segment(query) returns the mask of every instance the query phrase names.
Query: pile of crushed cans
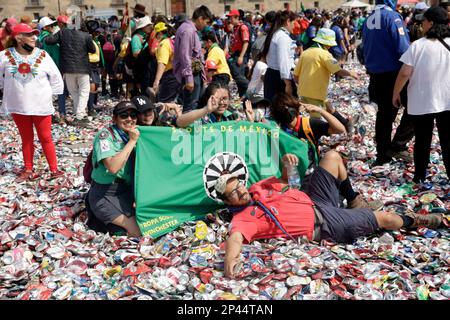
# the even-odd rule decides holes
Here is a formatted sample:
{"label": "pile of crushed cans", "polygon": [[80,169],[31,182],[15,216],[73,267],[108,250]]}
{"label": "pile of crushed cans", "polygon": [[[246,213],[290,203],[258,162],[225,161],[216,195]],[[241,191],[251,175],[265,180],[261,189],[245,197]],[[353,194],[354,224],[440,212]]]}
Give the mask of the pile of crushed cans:
{"label": "pile of crushed cans", "polygon": [[[299,237],[298,242],[282,239],[255,241],[243,247],[235,279],[224,277],[224,242],[227,238],[228,226],[220,212],[211,213],[204,221],[190,222],[160,239],[119,237],[94,232],[85,226],[86,216],[83,198],[89,187],[84,181],[81,172],[95,132],[110,121],[111,110],[116,102],[106,98],[100,100],[101,113],[91,121],[91,127],[83,129],[65,125],[53,124],[53,136],[56,143],[59,164],[66,172],[65,177],[49,180],[40,144],[36,142],[36,169],[43,173],[38,180],[19,183],[15,183],[16,174],[23,166],[19,134],[13,122],[7,115],[0,118],[0,289],[0,299],[48,300],[119,299],[159,300],[164,299],[278,300],[282,299],[305,300],[343,299],[370,300],[416,299],[423,300],[446,300],[450,298],[450,233],[448,227],[438,230],[422,228],[410,231],[382,232],[367,238],[359,238],[351,244],[338,244],[325,241],[315,243]],[[375,157],[374,129],[376,106],[369,104],[367,90],[367,77],[357,81],[345,79],[330,85],[330,98],[334,106],[345,115],[353,118],[355,132],[350,136],[335,136],[324,139],[323,153],[333,146],[345,157],[354,187],[368,199],[383,200],[385,209],[403,213],[412,211],[424,214],[432,212],[446,213],[450,208],[450,186],[445,174],[436,134],[433,138],[431,160],[431,181],[418,185],[412,183],[413,169],[399,160],[380,167],[369,167]],[[359,65],[349,65],[362,75],[363,71]],[[447,215],[444,220],[447,226],[450,220]]]}

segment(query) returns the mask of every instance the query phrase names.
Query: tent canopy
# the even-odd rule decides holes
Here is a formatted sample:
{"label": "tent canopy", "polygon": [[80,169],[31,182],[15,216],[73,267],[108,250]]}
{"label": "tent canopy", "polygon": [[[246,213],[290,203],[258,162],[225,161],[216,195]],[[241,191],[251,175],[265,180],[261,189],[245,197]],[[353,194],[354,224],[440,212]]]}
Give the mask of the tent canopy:
{"label": "tent canopy", "polygon": [[358,0],[351,0],[353,1],[349,1],[343,4],[342,3],[342,7],[356,8],[369,7],[370,5],[366,3],[362,2]]}

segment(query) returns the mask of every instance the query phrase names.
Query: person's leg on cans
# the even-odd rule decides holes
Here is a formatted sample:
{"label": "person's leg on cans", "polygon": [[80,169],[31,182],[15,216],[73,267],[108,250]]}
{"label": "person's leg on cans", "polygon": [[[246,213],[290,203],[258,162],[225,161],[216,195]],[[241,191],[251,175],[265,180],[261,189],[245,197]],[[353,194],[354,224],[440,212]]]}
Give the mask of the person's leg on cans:
{"label": "person's leg on cans", "polygon": [[444,165],[446,169],[446,173],[449,180],[450,178],[450,111],[444,111],[436,115],[436,123],[438,131]]}
{"label": "person's leg on cans", "polygon": [[424,181],[426,177],[426,173],[429,162],[430,150],[431,142],[433,133],[434,123],[434,118],[433,114],[427,114],[425,115],[420,115],[414,116],[415,143],[414,148],[414,160],[415,168],[414,181],[417,182]]}

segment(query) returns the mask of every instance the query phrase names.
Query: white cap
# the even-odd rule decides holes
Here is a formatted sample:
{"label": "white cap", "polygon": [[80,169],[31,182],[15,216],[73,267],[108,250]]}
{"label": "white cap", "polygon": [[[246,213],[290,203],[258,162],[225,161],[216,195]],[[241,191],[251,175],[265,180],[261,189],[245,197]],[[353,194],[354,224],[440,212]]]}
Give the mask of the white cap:
{"label": "white cap", "polygon": [[151,20],[149,16],[144,16],[144,17],[137,20],[136,29],[141,29],[147,26],[152,24]]}
{"label": "white cap", "polygon": [[44,17],[39,20],[39,24],[40,28],[44,28],[45,27],[56,23],[57,22],[53,20],[48,17]]}
{"label": "white cap", "polygon": [[416,4],[415,7],[416,10],[425,10],[429,9],[429,7],[426,3],[422,2],[420,2]]}
{"label": "white cap", "polygon": [[226,189],[227,183],[230,179],[235,178],[236,178],[236,176],[232,174],[227,174],[220,176],[217,180],[215,185],[215,189],[217,193],[223,195]]}

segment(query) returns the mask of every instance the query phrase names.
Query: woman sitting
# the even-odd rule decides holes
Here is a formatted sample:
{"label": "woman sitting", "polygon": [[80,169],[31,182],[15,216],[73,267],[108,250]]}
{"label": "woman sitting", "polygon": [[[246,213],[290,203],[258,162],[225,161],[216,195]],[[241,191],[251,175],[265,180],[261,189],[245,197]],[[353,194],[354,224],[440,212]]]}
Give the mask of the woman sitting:
{"label": "woman sitting", "polygon": [[137,237],[142,235],[135,219],[135,214],[133,190],[132,185],[132,154],[140,134],[136,127],[137,117],[137,109],[135,105],[128,101],[122,101],[117,104],[113,111],[113,124],[110,126],[101,130],[94,139],[92,160],[93,170],[91,175],[92,179],[92,183],[88,195],[88,207],[95,217],[110,230],[111,225],[120,227],[126,230],[130,236]]}

